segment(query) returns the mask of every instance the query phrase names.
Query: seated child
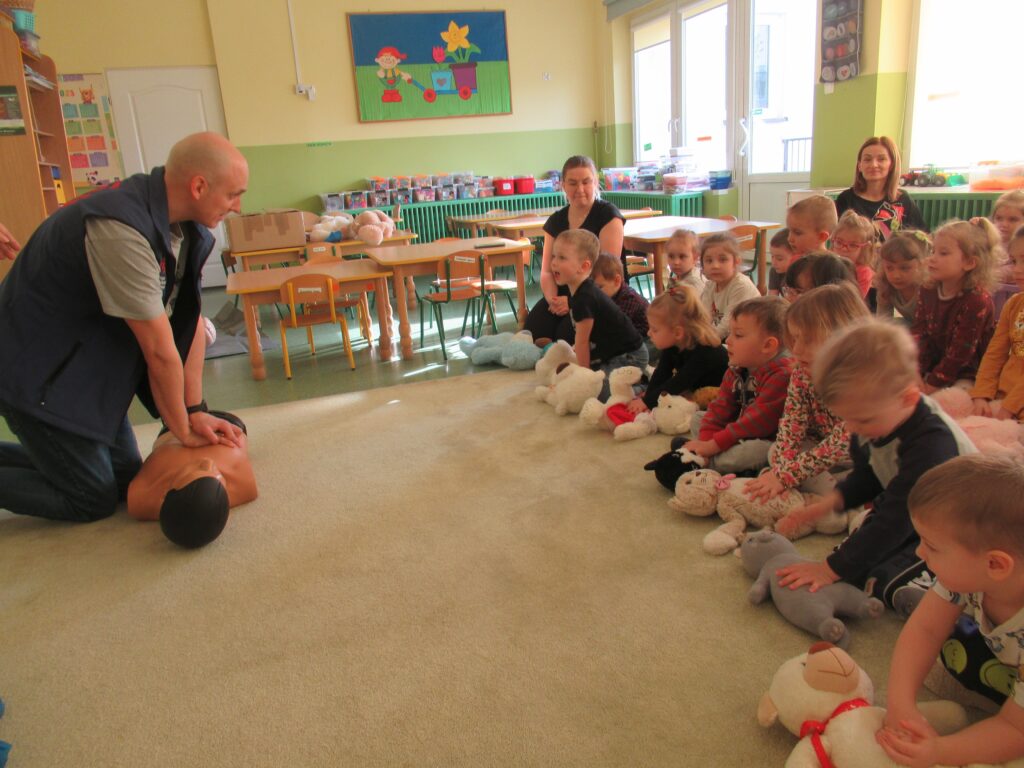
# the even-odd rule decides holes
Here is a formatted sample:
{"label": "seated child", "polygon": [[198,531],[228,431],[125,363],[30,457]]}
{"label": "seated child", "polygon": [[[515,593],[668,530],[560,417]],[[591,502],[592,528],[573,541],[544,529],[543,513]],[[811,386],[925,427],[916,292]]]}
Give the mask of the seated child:
{"label": "seated child", "polygon": [[871,501],[873,507],[859,527],[822,562],[796,564],[779,569],[780,585],[795,589],[807,583],[811,591],[840,580],[862,587],[892,607],[892,593],[920,572],[915,551],[919,541],[910,520],[906,499],[922,473],[958,455],[977,451],[958,425],[918,389],[917,355],[912,338],[903,327],[872,318],[837,332],[817,354],[813,367],[813,386],[824,405],[845,422],[851,434],[852,471],[824,499],[791,512],[775,525],[782,532],[791,524],[814,521],[830,512],[853,509]]}
{"label": "seated child", "polygon": [[924,382],[923,389],[927,395],[941,388],[957,385],[968,389],[972,387],[980,361],[994,328],[993,304],[987,289],[991,282],[997,252],[1002,253],[998,233],[989,220],[981,218],[974,223],[955,221],[941,226],[933,235],[933,250],[927,262],[928,282],[920,291],[917,313],[911,329],[919,347],[919,370]]}
{"label": "seated child", "polygon": [[[564,231],[554,241],[551,268],[556,285],[568,285],[570,314],[575,331],[575,351],[579,365],[610,374],[616,367],[635,366],[644,369],[648,362],[648,353],[642,337],[620,308],[596,286],[591,274],[592,265],[599,255],[600,244],[597,236],[585,230]],[[606,400],[609,392],[607,377],[600,399]]]}
{"label": "seated child", "polygon": [[831,238],[832,250],[841,257],[849,260],[853,265],[856,279],[863,299],[868,300],[868,294],[872,286],[874,274],[873,266],[877,235],[874,225],[865,217],[849,208],[840,218]]}
{"label": "seated child", "polygon": [[769,454],[769,469],[745,487],[747,495],[756,500],[767,501],[788,489],[796,488],[823,496],[834,488],[837,473],[845,473],[849,468],[849,434],[844,423],[824,405],[811,383],[811,371],[817,352],[832,333],[870,315],[855,286],[846,283],[818,287],[799,297],[787,310],[785,319],[787,344],[795,361],[776,440]]}
{"label": "seated child", "polygon": [[738,269],[742,257],[738,242],[731,233],[723,232],[710,235],[702,241],[700,254],[704,273],[707,282],[701,295],[701,299],[711,318],[720,338],[724,339],[730,333],[730,319],[732,308],[747,299],[759,297],[760,293],[752,281]]}
{"label": "seated child", "polygon": [[669,273],[667,284],[668,289],[681,285],[687,285],[694,289],[699,297],[706,283],[706,279],[698,267],[700,239],[693,231],[685,229],[677,229],[666,244],[666,256]]}
{"label": "seated child", "polygon": [[[999,233],[1004,250],[1008,250],[1011,239],[1018,228],[1024,224],[1024,191],[1018,189],[1004,193],[994,202],[990,218]],[[997,266],[997,282],[993,295],[994,309],[996,320],[1000,317],[1002,309],[1010,296],[1014,295],[1019,289],[1013,275],[1013,265],[1008,260]]]}
{"label": "seated child", "polygon": [[769,250],[771,258],[771,266],[768,277],[768,296],[777,296],[781,295],[783,279],[790,265],[796,258],[788,242],[789,234],[788,229],[784,228],[773,234],[769,244]]}
{"label": "seated child", "polygon": [[823,285],[847,283],[857,286],[856,279],[852,263],[826,250],[819,250],[798,258],[792,262],[784,277],[782,295],[787,301],[792,302],[802,294],[812,289]]}
{"label": "seated child", "polygon": [[831,199],[822,195],[812,195],[801,200],[788,208],[786,218],[786,224],[789,234],[788,241],[795,257],[799,257],[823,249],[838,221],[835,204]]}
{"label": "seated child", "polygon": [[[971,392],[974,403],[974,414],[984,416],[993,416],[999,419],[1019,419],[1024,411],[1024,293],[1016,293],[1009,298],[980,364],[975,385]],[[1013,266],[1013,273],[1019,286],[1024,286],[1024,225],[1010,239],[1009,252]]]}
{"label": "seated child", "polygon": [[785,353],[782,340],[785,303],[773,296],[744,300],[733,308],[731,316],[732,329],[727,340],[729,367],[722,381],[718,396],[710,403],[706,412],[695,415],[692,431],[696,438],[684,443],[684,447],[708,459],[708,466],[723,473],[757,470],[767,465],[767,455],[782,413],[790,376],[790,359]]}
{"label": "seated child", "polygon": [[221,525],[228,508],[247,503],[257,497],[256,479],[247,452],[247,439],[243,422],[231,413],[211,412],[242,429],[238,445],[212,444],[199,447],[185,447],[165,427],[155,441],[151,452],[127,489],[127,512],[131,517],[141,520],[173,519],[175,527],[184,540],[204,543],[216,537],[220,529],[212,531],[211,526]]}
{"label": "seated child", "polygon": [[880,248],[880,268],[875,276],[876,298],[876,314],[885,318],[892,318],[895,311],[898,320],[909,326],[915,319],[920,289],[925,277],[925,263],[931,252],[931,240],[927,234],[919,230],[901,230],[892,234]]}
{"label": "seated child", "polygon": [[649,337],[660,352],[660,359],[642,396],[634,399],[628,406],[631,412],[638,413],[657,407],[659,396],[663,393],[671,395],[687,395],[704,386],[720,386],[728,366],[728,355],[696,292],[688,286],[680,285],[657,296],[648,309]]}
{"label": "seated child", "polygon": [[[924,473],[909,497],[910,516],[921,541],[917,551],[937,580],[910,615],[895,645],[890,666],[886,717],[876,739],[889,756],[898,763],[959,765],[998,764],[1024,757],[1024,687],[1019,680],[1024,663],[1024,526],[1020,513],[1020,501],[1024,496],[1024,467],[1011,460],[992,456],[974,455],[955,458]],[[940,738],[916,707],[916,697],[922,682],[942,696],[981,707],[996,714]],[[947,652],[947,645],[956,648],[958,653]]]}
{"label": "seated child", "polygon": [[616,304],[627,317],[642,337],[647,335],[648,331],[647,313],[649,304],[647,300],[624,281],[621,259],[603,252],[598,255],[591,272],[595,285]]}

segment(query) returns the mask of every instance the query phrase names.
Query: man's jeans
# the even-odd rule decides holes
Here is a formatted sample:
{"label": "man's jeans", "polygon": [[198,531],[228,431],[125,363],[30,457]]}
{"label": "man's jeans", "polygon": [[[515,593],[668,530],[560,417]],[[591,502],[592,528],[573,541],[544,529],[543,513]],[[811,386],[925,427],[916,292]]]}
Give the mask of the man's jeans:
{"label": "man's jeans", "polygon": [[119,429],[113,446],[75,435],[45,423],[0,401],[0,413],[21,443],[0,443],[0,508],[16,513],[66,521],[92,522],[114,514],[118,501],[126,498],[128,484],[141,468],[141,456],[130,424],[126,415]]}

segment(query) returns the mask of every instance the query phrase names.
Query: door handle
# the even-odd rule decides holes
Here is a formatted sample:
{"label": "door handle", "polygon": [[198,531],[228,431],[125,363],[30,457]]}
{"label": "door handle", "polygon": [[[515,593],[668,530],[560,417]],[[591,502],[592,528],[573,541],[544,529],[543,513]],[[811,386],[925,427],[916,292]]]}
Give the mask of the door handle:
{"label": "door handle", "polygon": [[746,157],[747,150],[749,145],[750,137],[749,129],[745,117],[741,117],[738,122],[741,129],[742,129],[744,138],[743,142],[738,151],[739,157]]}

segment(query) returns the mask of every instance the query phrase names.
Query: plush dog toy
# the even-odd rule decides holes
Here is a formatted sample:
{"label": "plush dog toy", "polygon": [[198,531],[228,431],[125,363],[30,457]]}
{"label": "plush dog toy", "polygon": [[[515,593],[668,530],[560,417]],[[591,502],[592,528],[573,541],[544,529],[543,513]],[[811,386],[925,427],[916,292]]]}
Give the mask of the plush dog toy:
{"label": "plush dog toy", "polygon": [[570,363],[556,373],[550,386],[538,386],[535,391],[537,398],[554,406],[557,415],[575,414],[580,412],[587,400],[595,397],[600,393],[605,377],[605,373]]}
{"label": "plush dog toy", "polygon": [[563,367],[568,364],[577,364],[577,358],[573,347],[563,340],[558,340],[547,347],[542,356],[535,366],[535,371],[539,380],[542,385],[550,385],[553,381],[555,374]]}
{"label": "plush dog toy", "polygon": [[467,337],[460,339],[459,347],[474,365],[499,364],[514,370],[526,370],[533,369],[541,358],[542,351],[534,344],[532,334],[528,331],[521,331],[517,333],[500,333],[495,335],[483,336],[478,339]]}
{"label": "plush dog toy", "polygon": [[[875,741],[875,734],[883,725],[886,710],[874,705],[873,686],[867,674],[846,652],[828,643],[820,642],[811,646],[810,650],[783,663],[773,677],[769,689],[760,700],[757,712],[758,723],[767,728],[778,722],[801,739],[785,763],[786,768],[817,768],[828,765],[838,768],[897,768]],[[948,701],[919,702],[918,708],[940,735],[947,735],[966,727],[968,720],[962,706]],[[1024,760],[1016,760],[1004,766],[1016,768],[1024,767]]]}
{"label": "plush dog toy", "polygon": [[[754,478],[737,478],[730,474],[724,476],[712,470],[700,470],[699,483],[692,482],[685,472],[676,482],[675,497],[668,502],[672,508],[693,516],[708,516],[717,511],[724,523],[706,536],[703,543],[704,552],[720,556],[733,550],[739,545],[748,526],[759,528],[772,528],[792,511],[814,501],[817,497],[790,489],[766,502],[754,501],[746,495],[745,488]],[[848,524],[848,512],[831,512],[812,523],[803,521],[788,527],[785,533],[786,538],[796,539],[814,532],[833,534],[844,532]]]}
{"label": "plush dog toy", "polygon": [[849,645],[850,637],[845,623],[836,616],[859,618],[878,618],[884,611],[883,602],[844,582],[836,582],[811,593],[806,585],[796,590],[780,586],[776,571],[784,566],[811,561],[798,555],[793,543],[773,531],[762,530],[748,535],[740,546],[740,555],[745,573],[756,579],[748,593],[749,602],[756,604],[764,602],[770,595],[780,613],[791,623],[843,648]]}
{"label": "plush dog toy", "polygon": [[394,234],[395,228],[394,220],[384,212],[373,209],[369,209],[360,213],[349,225],[347,232],[350,238],[362,241],[368,245],[376,246]]}

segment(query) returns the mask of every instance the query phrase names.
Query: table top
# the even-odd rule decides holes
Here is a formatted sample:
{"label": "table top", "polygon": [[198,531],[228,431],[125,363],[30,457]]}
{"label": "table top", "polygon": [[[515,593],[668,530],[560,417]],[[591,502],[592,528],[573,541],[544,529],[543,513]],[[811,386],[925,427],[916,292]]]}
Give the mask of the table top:
{"label": "table top", "polygon": [[[450,217],[452,223],[461,226],[471,226],[477,224],[531,216],[549,216],[560,208],[546,208],[541,209],[522,211],[497,211],[481,214],[454,215]],[[495,198],[495,205],[500,205],[500,198]]]}
{"label": "table top", "polygon": [[[342,247],[364,246],[364,241],[356,239],[347,239],[331,243],[326,241],[314,242],[308,242],[298,246],[255,251],[234,252],[227,249],[230,254],[236,257],[244,258],[260,256],[299,252],[304,251],[307,247],[324,244]],[[382,242],[391,243],[400,243],[410,241],[418,238],[418,234],[412,231],[396,230],[391,237],[387,238]]]}
{"label": "table top", "polygon": [[[526,215],[515,218],[499,221],[494,224],[494,229],[505,234],[514,233],[520,230],[532,229],[541,227],[548,221],[548,216],[530,215]],[[619,210],[627,221],[638,219],[657,217],[661,216],[661,212],[650,208],[631,209]]]}
{"label": "table top", "polygon": [[402,246],[389,246],[367,247],[364,252],[368,257],[384,267],[417,263],[436,262],[453,253],[466,250],[476,250],[485,255],[491,254],[496,255],[520,252],[533,246],[528,241],[523,241],[481,236],[481,237],[452,240],[440,240],[429,243],[413,244]]}
{"label": "table top", "polygon": [[292,278],[310,274],[327,274],[340,283],[375,279],[392,275],[391,271],[368,259],[344,260],[310,263],[296,266],[232,273],[228,275],[226,294],[245,294],[279,290],[282,284]]}
{"label": "table top", "polygon": [[736,227],[751,225],[763,230],[783,226],[777,222],[755,221],[731,221],[709,218],[668,216],[659,216],[650,218],[627,221],[624,228],[625,237],[647,242],[652,242],[668,240],[677,229],[689,229],[702,236],[731,230]]}

